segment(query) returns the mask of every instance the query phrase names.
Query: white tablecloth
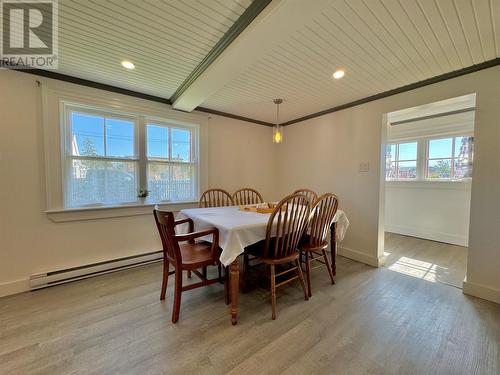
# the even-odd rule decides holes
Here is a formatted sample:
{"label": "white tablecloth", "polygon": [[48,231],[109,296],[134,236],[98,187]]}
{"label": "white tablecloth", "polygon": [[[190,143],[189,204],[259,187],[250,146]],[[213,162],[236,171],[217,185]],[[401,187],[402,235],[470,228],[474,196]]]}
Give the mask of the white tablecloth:
{"label": "white tablecloth", "polygon": [[[266,235],[266,228],[270,214],[263,214],[252,212],[240,211],[238,206],[232,206],[228,207],[186,209],[180,211],[179,218],[189,218],[193,220],[194,226],[194,230],[197,231],[212,227],[216,227],[219,231],[219,246],[223,249],[220,259],[221,263],[228,266],[243,252],[245,247],[264,239]],[[341,242],[350,223],[343,211],[338,210],[335,219],[337,223],[336,237]],[[212,236],[208,236],[201,239],[210,241]]]}

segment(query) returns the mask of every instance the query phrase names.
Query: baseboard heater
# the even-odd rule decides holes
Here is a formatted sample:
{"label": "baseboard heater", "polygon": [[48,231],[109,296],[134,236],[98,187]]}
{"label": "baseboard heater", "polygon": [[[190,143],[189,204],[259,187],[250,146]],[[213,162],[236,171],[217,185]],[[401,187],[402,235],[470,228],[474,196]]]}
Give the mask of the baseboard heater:
{"label": "baseboard heater", "polygon": [[161,261],[163,257],[163,251],[154,252],[107,261],[85,265],[77,267],[37,274],[30,276],[30,288],[34,290],[79,280],[122,270],[141,266]]}

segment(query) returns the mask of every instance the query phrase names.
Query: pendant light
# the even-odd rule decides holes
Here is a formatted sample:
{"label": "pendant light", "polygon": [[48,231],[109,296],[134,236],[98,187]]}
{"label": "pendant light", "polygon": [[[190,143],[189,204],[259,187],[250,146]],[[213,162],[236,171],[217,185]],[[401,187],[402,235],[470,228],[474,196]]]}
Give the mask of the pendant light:
{"label": "pendant light", "polygon": [[277,112],[276,123],[273,128],[273,142],[276,143],[282,143],[283,139],[283,131],[279,121],[279,106],[283,101],[284,100],[278,98],[273,100],[274,104],[276,104],[277,108]]}

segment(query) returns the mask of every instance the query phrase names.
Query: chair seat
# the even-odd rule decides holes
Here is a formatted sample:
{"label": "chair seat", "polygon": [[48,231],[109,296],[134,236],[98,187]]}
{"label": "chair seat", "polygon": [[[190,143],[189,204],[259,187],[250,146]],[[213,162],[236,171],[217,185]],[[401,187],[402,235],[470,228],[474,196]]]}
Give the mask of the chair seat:
{"label": "chair seat", "polygon": [[298,252],[294,253],[287,257],[282,258],[278,258],[274,257],[275,237],[270,239],[269,249],[270,251],[267,257],[265,259],[264,255],[265,239],[258,242],[248,246],[247,246],[244,251],[254,256],[258,257],[260,261],[265,263],[272,264],[288,263],[294,260],[298,257]]}
{"label": "chair seat", "polygon": [[211,243],[206,241],[201,241],[194,243],[185,243],[179,244],[183,266],[189,266],[189,268],[199,268],[198,266],[213,264],[212,260],[211,251]]}
{"label": "chair seat", "polygon": [[299,243],[299,248],[303,251],[313,251],[326,249],[328,246],[328,242],[327,240],[323,241],[315,241],[311,243],[309,234],[304,234],[306,235],[303,235]]}

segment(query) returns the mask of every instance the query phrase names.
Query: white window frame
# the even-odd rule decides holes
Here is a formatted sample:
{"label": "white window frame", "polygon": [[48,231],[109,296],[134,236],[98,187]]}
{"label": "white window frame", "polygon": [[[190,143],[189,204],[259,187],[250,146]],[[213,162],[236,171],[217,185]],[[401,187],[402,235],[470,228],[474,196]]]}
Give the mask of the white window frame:
{"label": "white window frame", "polygon": [[[107,206],[136,203],[137,199],[129,201],[125,201],[115,204],[99,203],[76,206],[70,204],[69,196],[70,188],[70,178],[72,171],[72,160],[120,161],[125,162],[135,162],[137,166],[136,175],[136,179],[141,185],[140,178],[139,136],[140,118],[136,116],[124,113],[98,108],[91,107],[75,103],[66,102],[62,102],[64,123],[62,131],[64,142],[62,149],[62,162],[63,194],[64,207],[69,208],[94,207]],[[76,156],[72,154],[72,144],[71,113],[78,113],[87,114],[129,121],[134,123],[134,155],[128,158],[124,157],[100,156],[93,157],[81,156]],[[106,149],[106,127],[104,127],[104,152]]]}
{"label": "white window frame", "polygon": [[[451,178],[429,178],[428,175],[429,149],[429,141],[434,140],[452,138],[453,140],[452,161],[456,159],[455,154],[455,138],[460,137],[474,137],[473,132],[455,132],[447,134],[399,139],[392,139],[388,141],[386,146],[417,142],[417,177],[414,179],[393,178],[389,179],[385,178],[385,182],[431,182],[471,182],[471,177],[457,179],[453,178],[454,172],[454,166],[453,164]],[[397,145],[397,156],[399,153],[399,148]],[[447,160],[451,158],[442,158],[440,159]],[[398,174],[398,169],[396,169],[396,177]],[[397,159],[393,161],[400,162]],[[438,159],[430,159],[433,160],[440,160]]]}
{"label": "white window frame", "polygon": [[[148,183],[149,179],[147,174],[148,172],[148,166],[150,162],[155,163],[161,163],[167,165],[189,165],[194,168],[194,173],[192,177],[194,181],[194,186],[195,190],[193,199],[195,199],[199,196],[200,192],[199,173],[200,169],[199,154],[199,144],[198,140],[199,136],[197,127],[193,125],[179,123],[179,122],[152,117],[145,117],[142,129],[144,142],[142,143],[143,147],[143,154],[141,154],[140,169],[141,177],[141,181],[144,181],[144,186],[149,189]],[[168,137],[168,159],[160,158],[148,158],[147,145],[147,125],[151,125],[169,128]],[[172,141],[171,130],[174,129],[178,129],[189,130],[191,134],[190,161],[188,162],[176,161],[171,160],[172,156]],[[160,201],[161,203],[170,201]]]}
{"label": "white window frame", "polygon": [[[64,126],[64,118],[63,103],[72,103],[82,107],[103,109],[107,112],[113,112],[146,118],[159,118],[175,124],[195,127],[197,140],[196,149],[198,157],[197,180],[198,193],[208,188],[208,141],[209,115],[194,111],[189,113],[173,110],[169,105],[105,91],[93,88],[38,77],[41,91],[40,121],[41,127],[41,145],[39,152],[44,178],[44,187],[45,203],[42,209],[49,219],[55,222],[64,222],[150,215],[155,202],[145,200],[127,204],[107,206],[108,205],[71,208],[65,207],[64,200],[64,161],[66,142]],[[167,202],[160,204],[162,209],[172,211],[178,211],[185,208],[194,208],[198,206],[198,197],[192,201],[180,202]],[[144,146],[139,143],[139,154],[143,153]],[[139,123],[139,133],[143,130],[142,123]]]}
{"label": "white window frame", "polygon": [[[389,142],[386,147],[391,147],[389,146],[395,145],[396,151],[394,162],[396,166],[396,178],[392,178],[388,179],[386,176],[386,181],[414,181],[419,179],[419,173],[420,145],[418,140],[404,140],[400,141],[394,142]],[[399,160],[399,146],[402,144],[407,144],[409,143],[417,143],[417,154],[416,159]],[[417,174],[415,178],[399,178],[399,162],[411,162],[415,160],[416,164]]]}
{"label": "white window frame", "polygon": [[[62,138],[61,157],[64,209],[75,209],[89,207],[113,207],[123,205],[137,204],[150,205],[158,203],[183,203],[196,201],[200,191],[200,180],[199,175],[200,171],[199,148],[199,125],[170,119],[140,115],[73,102],[61,101],[62,111]],[[147,189],[148,182],[147,175],[148,162],[147,153],[146,124],[164,125],[170,129],[186,129],[190,131],[192,137],[191,144],[191,162],[161,161],[172,165],[177,164],[194,166],[194,195],[190,201],[173,201],[169,200],[155,201],[147,198],[143,200],[138,198],[132,201],[109,204],[105,202],[80,206],[70,206],[69,201],[69,184],[70,164],[71,160],[78,159],[132,161],[137,163],[137,178],[138,184],[137,189],[142,188]],[[101,157],[76,157],[72,155],[71,144],[71,124],[70,115],[74,112],[116,118],[134,122],[134,158]],[[169,136],[169,157],[171,153],[171,140]]]}
{"label": "white window frame", "polygon": [[[471,180],[471,177],[461,178],[455,178],[455,160],[459,158],[455,154],[455,146],[456,138],[463,137],[474,137],[473,134],[467,133],[468,134],[461,133],[454,135],[439,136],[433,137],[426,137],[425,141],[426,153],[425,161],[424,166],[425,179],[429,181],[466,181]],[[452,153],[450,158],[429,158],[430,146],[430,142],[435,140],[448,139],[452,138]],[[437,160],[451,160],[451,167],[450,178],[433,178],[429,177],[429,162]]]}

